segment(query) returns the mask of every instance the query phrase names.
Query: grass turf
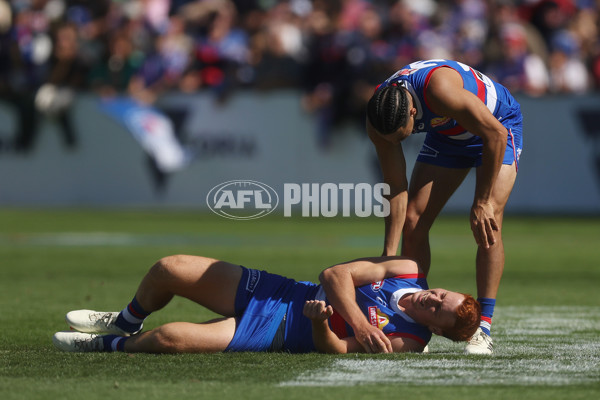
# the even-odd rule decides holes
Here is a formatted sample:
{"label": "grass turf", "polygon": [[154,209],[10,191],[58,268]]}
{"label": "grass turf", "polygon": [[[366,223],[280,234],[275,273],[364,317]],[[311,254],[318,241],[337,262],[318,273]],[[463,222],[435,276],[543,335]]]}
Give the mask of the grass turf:
{"label": "grass turf", "polygon": [[[155,399],[211,398],[230,399],[341,397],[349,399],[439,396],[448,399],[482,396],[494,398],[588,398],[600,394],[600,296],[597,286],[600,281],[600,218],[507,217],[505,225],[506,266],[493,328],[497,351],[493,357],[462,356],[462,346],[437,337],[432,343],[430,355],[360,355],[218,354],[214,355],[66,354],[54,350],[50,336],[56,331],[66,329],[63,318],[66,311],[78,308],[120,310],[131,298],[140,279],[157,258],[176,253],[206,255],[304,280],[314,280],[322,268],[345,260],[381,253],[383,223],[376,219],[343,218],[329,219],[267,217],[252,221],[231,221],[209,214],[179,211],[47,210],[0,209],[0,399],[101,398],[108,396]],[[474,243],[465,217],[443,217],[435,224],[431,237],[433,263],[429,285],[474,293]],[[185,299],[176,299],[164,310],[151,316],[146,325],[147,329],[174,320],[201,321],[213,315]]]}

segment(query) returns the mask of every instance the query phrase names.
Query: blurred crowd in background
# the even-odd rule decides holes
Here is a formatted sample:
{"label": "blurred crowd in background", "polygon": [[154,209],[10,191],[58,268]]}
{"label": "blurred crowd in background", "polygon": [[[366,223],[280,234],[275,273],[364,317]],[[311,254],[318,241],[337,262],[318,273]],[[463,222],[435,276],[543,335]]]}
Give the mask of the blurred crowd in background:
{"label": "blurred crowd in background", "polygon": [[265,90],[290,88],[302,91],[302,107],[317,116],[323,135],[339,122],[354,120],[364,125],[364,107],[375,85],[406,64],[421,59],[448,58],[464,62],[494,78],[514,92],[535,96],[571,93],[587,93],[600,90],[600,48],[599,44],[600,0],[154,0],[0,0],[0,100],[18,108],[20,132],[14,145],[17,150],[30,148],[37,121],[36,113],[54,116],[63,127],[66,144],[74,144],[76,139],[67,110],[74,96],[81,91],[92,91],[103,96],[125,95],[151,105],[165,93],[174,91],[186,93],[211,92],[223,103],[235,90]]}

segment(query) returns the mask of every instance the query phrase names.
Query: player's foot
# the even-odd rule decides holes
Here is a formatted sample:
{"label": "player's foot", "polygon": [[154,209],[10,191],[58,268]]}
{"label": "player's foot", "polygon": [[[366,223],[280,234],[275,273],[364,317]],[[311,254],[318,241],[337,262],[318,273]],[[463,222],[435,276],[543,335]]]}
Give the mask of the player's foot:
{"label": "player's foot", "polygon": [[469,340],[467,345],[465,349],[465,354],[470,354],[489,355],[493,354],[493,343],[492,338],[481,330],[479,327],[478,329],[471,339]]}
{"label": "player's foot", "polygon": [[89,310],[78,310],[67,313],[65,318],[70,327],[80,332],[87,333],[113,334],[121,336],[129,336],[138,332],[142,329],[141,328],[135,332],[127,332],[115,325],[119,312],[100,312]]}
{"label": "player's foot", "polygon": [[104,344],[101,335],[78,332],[56,332],[53,337],[53,343],[58,349],[67,352],[100,352],[104,351]]}

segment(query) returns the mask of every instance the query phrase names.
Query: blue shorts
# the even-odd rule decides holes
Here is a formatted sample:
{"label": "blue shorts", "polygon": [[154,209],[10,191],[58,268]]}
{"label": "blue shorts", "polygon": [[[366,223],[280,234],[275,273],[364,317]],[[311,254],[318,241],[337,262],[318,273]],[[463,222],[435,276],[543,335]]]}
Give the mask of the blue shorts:
{"label": "blue shorts", "polygon": [[[236,295],[235,308],[237,324],[234,336],[225,351],[248,351],[252,352],[275,351],[305,352],[314,350],[310,328],[310,321],[301,314],[305,299],[314,298],[318,288],[316,284],[308,282],[300,282],[278,275],[243,267],[243,272]],[[308,328],[308,339],[306,333]]]}
{"label": "blue shorts", "polygon": [[257,352],[270,350],[274,338],[284,319],[287,309],[287,298],[294,281],[284,277],[266,272],[242,267],[243,274],[238,287],[235,302],[235,308],[237,324],[236,331],[232,340],[225,351],[250,351]]}
{"label": "blue shorts", "polygon": [[[461,140],[453,139],[439,133],[429,132],[426,136],[423,146],[417,158],[417,161],[429,164],[450,168],[469,168],[481,166],[483,143],[481,138],[476,136],[466,140]],[[523,142],[522,137],[522,118],[519,114],[519,116],[503,122],[508,132],[508,138],[503,163],[509,165],[516,161],[517,170],[522,149]]]}

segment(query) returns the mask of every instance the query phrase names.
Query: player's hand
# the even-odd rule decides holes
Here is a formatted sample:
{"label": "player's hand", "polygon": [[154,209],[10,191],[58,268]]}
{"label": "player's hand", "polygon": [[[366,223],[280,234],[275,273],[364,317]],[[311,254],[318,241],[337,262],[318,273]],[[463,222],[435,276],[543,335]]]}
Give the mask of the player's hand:
{"label": "player's hand", "polygon": [[476,203],[471,209],[470,222],[471,220],[471,228],[477,245],[487,249],[496,242],[495,232],[500,230],[494,215],[494,208],[491,203]]}
{"label": "player's hand", "polygon": [[333,313],[333,309],[330,305],[326,305],[325,301],[315,300],[309,300],[305,302],[303,310],[303,315],[312,320],[319,321],[324,321],[328,319]]}
{"label": "player's hand", "polygon": [[356,339],[363,347],[367,353],[393,353],[391,342],[387,336],[379,329],[371,325],[365,324],[365,326],[358,329],[354,329]]}

